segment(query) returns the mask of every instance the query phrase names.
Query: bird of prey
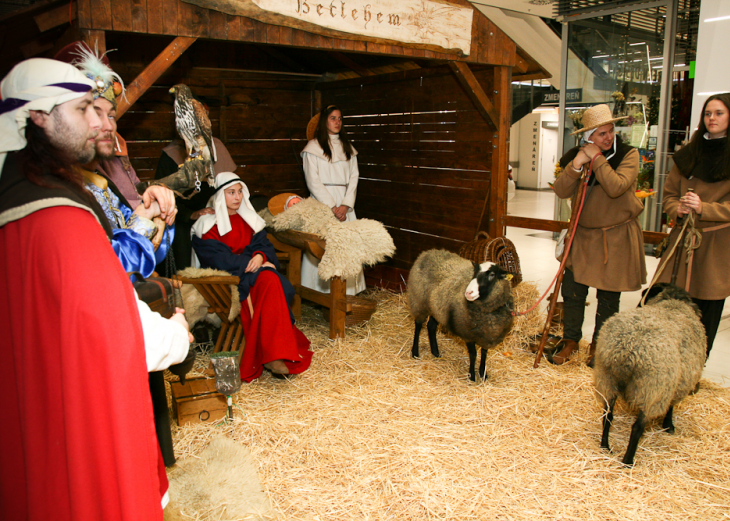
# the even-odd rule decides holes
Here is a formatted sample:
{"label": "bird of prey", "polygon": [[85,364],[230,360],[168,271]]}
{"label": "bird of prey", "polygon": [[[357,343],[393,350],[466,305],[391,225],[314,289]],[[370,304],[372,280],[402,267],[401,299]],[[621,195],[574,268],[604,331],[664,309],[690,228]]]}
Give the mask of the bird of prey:
{"label": "bird of prey", "polygon": [[[194,98],[189,87],[183,84],[177,84],[170,89],[170,93],[175,96],[174,107],[176,126],[178,133],[185,143],[188,156],[185,165],[187,170],[194,170],[196,177],[196,188],[200,189],[198,172],[213,186],[215,173],[213,169],[213,164],[217,159],[211,128],[211,124],[205,106]],[[189,161],[197,162],[188,166]]]}

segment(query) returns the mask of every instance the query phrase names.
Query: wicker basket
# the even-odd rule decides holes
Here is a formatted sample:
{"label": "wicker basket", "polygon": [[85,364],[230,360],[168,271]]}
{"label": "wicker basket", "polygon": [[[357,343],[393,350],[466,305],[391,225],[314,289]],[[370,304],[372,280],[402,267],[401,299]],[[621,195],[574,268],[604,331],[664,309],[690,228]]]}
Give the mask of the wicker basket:
{"label": "wicker basket", "polygon": [[479,231],[474,240],[463,245],[459,252],[460,256],[480,264],[489,261],[487,257],[487,247],[492,239],[485,231]]}
{"label": "wicker basket", "polygon": [[502,237],[491,239],[486,232],[478,232],[474,240],[464,245],[459,251],[459,255],[476,263],[491,262],[498,264],[506,271],[513,274],[512,285],[515,286],[522,281],[522,276],[519,258],[513,243],[509,239]]}
{"label": "wicker basket", "polygon": [[[369,321],[377,306],[377,302],[373,300],[357,296],[347,295],[346,299],[349,305],[351,303],[352,311],[346,314],[345,326],[348,327],[362,324]],[[330,312],[329,308],[323,308],[323,313],[325,320],[330,321]]]}

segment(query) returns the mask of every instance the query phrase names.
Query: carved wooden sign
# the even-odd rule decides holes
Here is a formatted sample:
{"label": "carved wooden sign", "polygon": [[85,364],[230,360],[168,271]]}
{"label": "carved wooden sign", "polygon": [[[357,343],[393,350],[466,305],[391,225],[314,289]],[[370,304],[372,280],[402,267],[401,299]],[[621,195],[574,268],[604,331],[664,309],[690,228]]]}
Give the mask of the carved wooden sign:
{"label": "carved wooden sign", "polygon": [[255,19],[262,22],[302,29],[319,34],[339,37],[357,35],[359,39],[391,41],[459,51],[467,56],[470,52],[473,9],[438,0],[182,0],[201,7]]}

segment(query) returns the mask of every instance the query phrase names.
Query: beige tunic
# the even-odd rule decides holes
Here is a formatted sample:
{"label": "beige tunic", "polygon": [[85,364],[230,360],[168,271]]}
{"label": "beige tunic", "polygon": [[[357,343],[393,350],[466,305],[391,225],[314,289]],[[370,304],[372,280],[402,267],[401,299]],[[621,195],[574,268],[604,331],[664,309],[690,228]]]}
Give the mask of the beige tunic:
{"label": "beige tunic", "polygon": [[[602,155],[595,160],[594,169],[598,183],[592,187],[587,195],[566,266],[574,272],[576,282],[602,290],[619,292],[638,290],[646,280],[646,271],[642,231],[637,219],[643,210],[643,204],[635,195],[638,173],[638,150],[632,149],[625,156],[615,171]],[[555,193],[562,199],[573,198],[573,204],[580,204],[574,200],[582,172],[574,169],[571,161],[563,170],[553,186]]]}
{"label": "beige tunic", "polygon": [[[694,253],[689,292],[692,297],[705,300],[720,300],[730,296],[730,226],[715,231],[703,232],[700,246]],[[693,188],[702,201],[702,214],[696,217],[694,226],[698,229],[709,228],[730,223],[730,180],[708,183],[696,178],[688,179],[681,175],[676,165],[670,172],[665,185],[663,199],[663,211],[676,222],[679,199],[686,193],[688,188]],[[678,271],[677,285],[685,288],[687,267],[681,260]],[[659,278],[659,282],[669,282],[674,264],[673,256]],[[676,242],[681,226],[681,222],[670,232],[668,251]],[[667,261],[665,253],[659,268]]]}

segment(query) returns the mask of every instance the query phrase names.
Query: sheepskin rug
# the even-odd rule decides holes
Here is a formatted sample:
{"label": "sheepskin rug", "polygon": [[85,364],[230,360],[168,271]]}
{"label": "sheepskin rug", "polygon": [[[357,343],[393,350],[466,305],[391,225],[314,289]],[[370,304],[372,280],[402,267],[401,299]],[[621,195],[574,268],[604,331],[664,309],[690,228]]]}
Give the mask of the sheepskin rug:
{"label": "sheepskin rug", "polygon": [[[202,512],[209,518],[226,521],[270,519],[272,511],[271,506],[257,475],[256,467],[249,450],[241,444],[235,442],[224,436],[217,436],[197,458],[188,458],[180,461],[169,473],[170,509],[181,515],[175,516],[179,519],[196,519]],[[166,520],[173,519],[166,511]]]}
{"label": "sheepskin rug", "polygon": [[271,227],[278,232],[290,229],[320,235],[325,239],[327,244],[325,253],[319,265],[319,277],[326,281],[337,276],[346,279],[358,275],[363,265],[370,266],[380,263],[395,253],[395,246],[391,237],[382,223],[369,219],[359,219],[348,222],[341,222],[333,214],[330,208],[310,196],[271,220]]}
{"label": "sheepskin rug", "polygon": [[[216,326],[220,325],[220,320],[215,313],[208,313],[209,304],[192,284],[183,284],[181,291],[186,317],[191,327],[198,322],[206,318]],[[214,276],[231,276],[231,274],[225,271],[208,268],[198,268],[190,267],[177,272],[178,277],[193,278],[200,278]],[[240,305],[238,287],[231,284],[232,302],[228,320],[233,321],[240,313]]]}

